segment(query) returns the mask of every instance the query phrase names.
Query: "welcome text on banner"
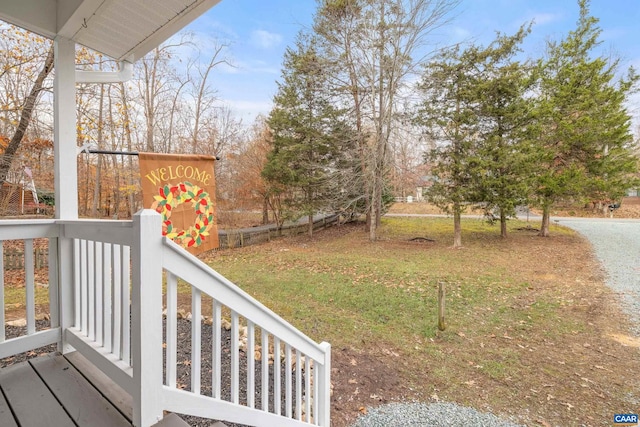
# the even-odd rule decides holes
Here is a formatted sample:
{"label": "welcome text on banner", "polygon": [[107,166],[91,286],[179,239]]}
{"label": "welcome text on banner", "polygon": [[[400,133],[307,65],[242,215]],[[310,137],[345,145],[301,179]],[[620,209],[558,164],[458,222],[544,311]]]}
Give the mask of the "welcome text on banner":
{"label": "welcome text on banner", "polygon": [[196,254],[217,248],[219,245],[216,221],[215,182],[214,169],[215,156],[150,153],[139,153],[140,172],[142,185],[144,207],[155,210],[162,215],[162,233],[192,253]]}

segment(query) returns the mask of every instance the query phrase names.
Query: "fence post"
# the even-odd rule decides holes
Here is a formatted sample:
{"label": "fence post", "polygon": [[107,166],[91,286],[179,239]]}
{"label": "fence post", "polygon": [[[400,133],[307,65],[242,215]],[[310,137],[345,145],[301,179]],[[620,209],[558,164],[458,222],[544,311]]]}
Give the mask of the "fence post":
{"label": "fence post", "polygon": [[131,344],[134,386],[133,400],[134,404],[133,411],[134,423],[135,427],[148,427],[158,422],[163,416],[161,397],[163,369],[162,360],[162,258],[163,249],[160,214],[152,210],[142,210],[135,214],[133,224],[134,244],[131,249],[132,271],[131,312]]}
{"label": "fence post", "polygon": [[443,332],[446,328],[445,317],[445,285],[443,282],[439,282],[438,287],[438,329]]}
{"label": "fence post", "polygon": [[319,396],[314,396],[314,399],[318,399],[319,414],[314,414],[314,418],[317,417],[318,425],[322,427],[330,427],[331,397],[331,345],[326,342],[322,342],[320,345],[324,353],[324,363],[322,364],[314,362],[314,369],[318,369],[318,390]]}

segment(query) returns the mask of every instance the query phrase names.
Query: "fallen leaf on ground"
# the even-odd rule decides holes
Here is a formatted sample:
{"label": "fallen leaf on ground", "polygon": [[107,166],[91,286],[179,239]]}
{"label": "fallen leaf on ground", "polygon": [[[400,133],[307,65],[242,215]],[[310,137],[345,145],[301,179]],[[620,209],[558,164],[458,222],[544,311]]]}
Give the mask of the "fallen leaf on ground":
{"label": "fallen leaf on ground", "polygon": [[561,401],[561,405],[563,405],[567,407],[567,410],[571,410],[574,406],[567,402],[568,403],[562,403]]}

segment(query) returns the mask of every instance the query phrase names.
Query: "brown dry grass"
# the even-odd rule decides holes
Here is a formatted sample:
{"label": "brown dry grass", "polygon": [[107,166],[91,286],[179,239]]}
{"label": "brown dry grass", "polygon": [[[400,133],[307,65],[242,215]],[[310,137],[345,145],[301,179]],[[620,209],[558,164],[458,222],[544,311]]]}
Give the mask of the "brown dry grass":
{"label": "brown dry grass", "polygon": [[[573,206],[562,206],[554,208],[551,214],[554,216],[571,217],[610,217],[608,209],[604,211],[589,206],[581,205],[575,205]],[[413,203],[396,203],[390,207],[389,213],[394,214],[445,214],[441,209],[431,204],[423,202],[415,202]],[[625,197],[622,201],[620,208],[614,211],[613,217],[620,218],[640,218],[640,197]],[[483,212],[479,209],[469,209],[466,214],[482,216]],[[532,212],[539,213],[536,209],[532,209]]]}

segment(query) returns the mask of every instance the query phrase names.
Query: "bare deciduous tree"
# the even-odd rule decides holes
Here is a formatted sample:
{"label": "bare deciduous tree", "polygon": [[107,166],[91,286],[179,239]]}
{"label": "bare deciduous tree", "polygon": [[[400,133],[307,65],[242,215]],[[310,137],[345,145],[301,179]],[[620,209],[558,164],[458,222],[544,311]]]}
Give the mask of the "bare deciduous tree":
{"label": "bare deciduous tree", "polygon": [[0,187],[5,182],[8,172],[11,167],[14,157],[25,135],[31,120],[37,100],[43,89],[43,85],[45,80],[53,68],[54,56],[53,44],[51,44],[46,57],[39,72],[36,77],[30,90],[22,105],[19,121],[7,146],[0,160]]}
{"label": "bare deciduous tree", "polygon": [[370,240],[377,240],[377,230],[382,212],[383,193],[389,165],[389,143],[395,124],[398,103],[409,78],[430,54],[429,35],[447,22],[447,16],[460,1],[452,0],[323,0],[316,19],[315,31],[324,39],[327,56],[340,67],[335,79],[336,86],[352,98],[352,109],[357,131],[361,157],[364,190],[367,198]]}

